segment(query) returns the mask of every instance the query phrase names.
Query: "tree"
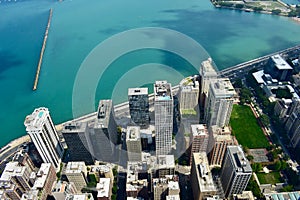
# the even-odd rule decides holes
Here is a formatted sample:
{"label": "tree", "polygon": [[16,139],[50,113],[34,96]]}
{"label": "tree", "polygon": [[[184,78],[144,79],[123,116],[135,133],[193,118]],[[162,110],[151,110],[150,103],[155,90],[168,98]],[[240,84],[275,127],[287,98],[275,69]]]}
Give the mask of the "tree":
{"label": "tree", "polygon": [[236,4],[235,7],[239,9],[243,8],[245,6],[242,4]]}
{"label": "tree", "polygon": [[255,158],[251,155],[248,155],[246,158],[250,161],[251,161]]}
{"label": "tree", "polygon": [[281,161],[276,161],[272,167],[274,170],[279,171],[281,168]]}
{"label": "tree", "polygon": [[281,12],[281,10],[279,9],[273,9],[272,12],[272,14],[279,15]]}
{"label": "tree", "polygon": [[265,127],[269,127],[270,125],[270,121],[268,116],[264,114],[262,114],[259,118],[261,122]]}
{"label": "tree", "polygon": [[293,191],[293,186],[292,185],[289,185],[285,186],[279,191],[284,192],[289,192]]}
{"label": "tree", "polygon": [[260,163],[253,163],[251,166],[253,171],[256,173],[262,170],[262,164]]}

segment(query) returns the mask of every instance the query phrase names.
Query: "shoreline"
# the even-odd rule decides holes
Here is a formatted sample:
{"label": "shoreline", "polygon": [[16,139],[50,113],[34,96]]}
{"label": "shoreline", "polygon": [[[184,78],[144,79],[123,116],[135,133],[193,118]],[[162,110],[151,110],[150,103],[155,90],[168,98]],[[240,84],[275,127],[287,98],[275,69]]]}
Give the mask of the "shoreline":
{"label": "shoreline", "polygon": [[[30,141],[30,137],[26,134],[13,140],[9,142],[0,149],[0,157],[11,149],[21,145],[22,143]],[[65,121],[61,123],[55,125],[56,128],[59,133],[59,129],[61,129],[64,124],[76,121],[88,120],[87,121],[96,116],[97,112],[93,112],[84,115],[80,117],[70,120]],[[252,62],[257,60],[259,58],[255,58],[255,59],[250,60],[222,70],[216,72],[221,76],[224,71],[225,73],[229,71],[231,72],[235,70],[236,70],[240,71],[243,67],[247,67],[248,64]],[[288,48],[266,55],[260,58],[266,58],[276,54],[286,54],[286,53],[295,51],[295,49],[300,49],[300,45],[296,45],[296,46]],[[118,104],[114,106],[115,112],[115,117],[119,114],[121,110],[128,109],[128,101],[125,101],[125,102]],[[152,94],[149,94],[149,103],[151,103],[151,98],[153,101],[154,95],[154,93],[150,93]],[[179,89],[179,85],[176,85],[172,87],[172,92],[173,90],[175,91]],[[300,24],[300,18],[296,19],[298,20]]]}

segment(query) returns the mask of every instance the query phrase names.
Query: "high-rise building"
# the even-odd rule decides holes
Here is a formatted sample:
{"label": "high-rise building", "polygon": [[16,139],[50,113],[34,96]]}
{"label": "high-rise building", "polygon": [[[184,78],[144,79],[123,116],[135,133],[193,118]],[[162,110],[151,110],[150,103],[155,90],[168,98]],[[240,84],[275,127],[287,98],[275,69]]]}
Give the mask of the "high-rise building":
{"label": "high-rise building", "polygon": [[181,113],[187,111],[185,110],[189,111],[191,110],[198,111],[199,91],[199,82],[197,81],[197,77],[193,77],[191,76],[182,80],[179,85],[179,91],[178,95],[179,101],[179,105]]}
{"label": "high-rise building", "polygon": [[205,107],[204,118],[208,126],[212,126],[216,125],[219,127],[223,127],[228,125],[229,123],[231,113],[233,105],[234,97],[236,94],[235,90],[230,81],[228,78],[224,78],[220,79],[215,79],[210,82],[209,92]]}
{"label": "high-rise building", "polygon": [[207,60],[202,62],[201,65],[199,72],[200,72],[201,83],[200,98],[200,106],[203,108],[205,106],[205,102],[208,96],[210,81],[216,79],[217,77],[217,73],[214,67],[213,66],[212,59],[210,58]]}
{"label": "high-rise building", "polygon": [[205,199],[212,197],[217,193],[217,190],[214,184],[211,172],[209,166],[207,156],[205,152],[201,152],[197,153],[193,153],[192,159],[191,174],[191,184],[193,192],[194,198],[192,199],[196,200],[200,200]]}
{"label": "high-rise building", "polygon": [[290,106],[289,113],[288,111],[288,116],[287,120],[285,124],[285,128],[289,136],[291,143],[294,148],[299,147],[300,147],[300,101],[298,100],[293,100],[293,101]]}
{"label": "high-rise building", "polygon": [[234,194],[241,194],[245,189],[251,177],[252,173],[252,169],[250,165],[248,160],[246,159],[243,151],[241,147],[239,146],[227,146],[227,148],[223,162],[220,177],[226,199],[227,198]]}
{"label": "high-rise building", "polygon": [[148,92],[148,88],[129,88],[128,91],[129,108],[131,119],[135,124],[143,128],[147,128],[149,125],[150,120],[149,113],[149,105]]}
{"label": "high-rise building", "polygon": [[171,87],[171,84],[166,81],[156,81],[154,85],[154,98],[155,120],[155,130],[156,134],[155,137],[156,151],[156,155],[166,155],[171,153],[172,138],[173,126],[173,99]]}
{"label": "high-rise building", "polygon": [[210,153],[209,152],[209,157],[210,165],[213,166],[221,167],[226,150],[228,145],[236,145],[238,144],[234,137],[233,135],[232,137],[229,127],[225,127],[221,128],[214,126],[209,130],[211,130],[211,134],[213,134],[213,140],[212,149]]}
{"label": "high-rise building", "polygon": [[89,148],[90,145],[88,143],[87,138],[89,130],[86,122],[81,123],[79,122],[70,122],[72,123],[65,124],[62,131],[62,134],[68,147],[69,159],[69,161],[83,161],[87,164],[89,165],[94,163],[94,160]]}
{"label": "high-rise building", "polygon": [[140,133],[140,128],[137,126],[129,126],[127,127],[126,142],[128,157],[128,161],[141,161],[142,157],[142,147]]}
{"label": "high-rise building", "polygon": [[190,138],[191,146],[190,165],[192,164],[192,159],[193,153],[203,152],[207,153],[208,149],[207,149],[209,141],[209,133],[205,124],[195,124],[191,125],[191,131]]}
{"label": "high-rise building", "polygon": [[27,116],[24,123],[26,130],[38,151],[44,163],[52,163],[55,168],[58,169],[64,151],[62,145],[59,140],[59,137],[51,118],[49,112],[47,108],[42,107],[34,110],[32,114]]}
{"label": "high-rise building", "polygon": [[65,174],[69,182],[73,182],[77,190],[77,191],[81,191],[84,187],[86,187],[87,182],[86,181],[87,171],[86,166],[84,162],[68,162],[67,166],[66,167]]}
{"label": "high-rise building", "polygon": [[114,116],[114,112],[112,100],[100,100],[97,113],[97,117],[94,124],[94,129],[90,129],[89,139],[91,146],[91,150],[93,155],[97,160],[109,162],[114,162],[118,160],[116,154],[117,132],[117,127]]}
{"label": "high-rise building", "polygon": [[6,194],[9,198],[14,199],[21,199],[22,195],[31,189],[30,180],[30,173],[32,172],[29,167],[23,166],[19,166],[18,162],[11,162],[7,163],[5,168],[0,178],[0,187]]}
{"label": "high-rise building", "polygon": [[55,181],[57,177],[56,178],[56,173],[55,169],[51,163],[42,163],[42,164],[37,174],[36,175],[36,179],[31,191],[36,194],[37,193],[33,191],[38,191],[39,197],[39,199],[44,200],[46,200],[48,195],[51,194],[53,184]]}

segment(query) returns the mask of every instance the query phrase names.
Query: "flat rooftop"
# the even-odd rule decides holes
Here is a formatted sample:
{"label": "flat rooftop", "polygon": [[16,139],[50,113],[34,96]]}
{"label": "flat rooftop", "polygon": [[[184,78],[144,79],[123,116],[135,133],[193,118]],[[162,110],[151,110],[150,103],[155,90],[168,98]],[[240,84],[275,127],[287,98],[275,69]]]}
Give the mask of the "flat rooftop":
{"label": "flat rooftop", "polygon": [[280,70],[291,70],[293,69],[278,53],[277,55],[271,56],[271,58],[275,64],[276,68]]}
{"label": "flat rooftop", "polygon": [[154,85],[154,90],[155,100],[157,101],[161,101],[172,100],[173,97],[172,96],[171,84],[166,81],[156,81]]}
{"label": "flat rooftop", "polygon": [[210,170],[208,161],[207,156],[205,152],[200,152],[198,153],[193,153],[193,158],[195,162],[196,171],[197,173],[197,177],[199,184],[200,188],[200,192],[204,192],[217,191],[217,190],[214,184],[212,176]]}
{"label": "flat rooftop", "polygon": [[209,59],[202,62],[201,65],[200,72],[201,76],[210,77],[217,77],[217,73],[215,69],[212,64],[212,60],[210,57]]}
{"label": "flat rooftop", "polygon": [[235,89],[231,83],[230,79],[226,78],[218,78],[220,79],[216,79],[212,80],[210,84],[212,88],[213,92],[216,96],[225,97],[231,97],[235,95],[236,95]]}
{"label": "flat rooftop", "polygon": [[69,174],[76,173],[80,173],[84,171],[85,171],[86,166],[84,162],[68,162],[67,166],[66,167],[65,173],[71,173]]}
{"label": "flat rooftop", "polygon": [[227,152],[228,150],[232,158],[233,162],[235,166],[236,171],[239,172],[247,173],[248,172],[252,173],[252,169],[249,162],[245,157],[244,153],[241,147],[239,146],[227,146]]}
{"label": "flat rooftop", "polygon": [[62,133],[81,133],[86,132],[87,126],[87,122],[69,122],[71,123],[64,124],[62,131]]}
{"label": "flat rooftop", "polygon": [[37,174],[37,178],[34,183],[33,189],[39,189],[43,188],[46,182],[51,169],[51,163],[42,163],[42,164]]}
{"label": "flat rooftop", "polygon": [[159,169],[170,168],[175,168],[175,162],[174,155],[158,155],[157,157],[157,161],[158,167]]}
{"label": "flat rooftop", "polygon": [[191,129],[193,136],[208,136],[209,134],[207,128],[208,127],[204,124],[192,124],[191,127]]}
{"label": "flat rooftop", "polygon": [[199,83],[196,79],[196,77],[190,76],[185,78],[180,82],[180,84],[181,90],[186,91],[200,90],[199,89]]}
{"label": "flat rooftop", "polygon": [[129,88],[128,90],[128,94],[129,96],[136,95],[148,95],[148,88]]}
{"label": "flat rooftop", "polygon": [[128,126],[127,129],[126,140],[129,141],[129,140],[132,141],[139,141],[141,137],[140,136],[140,127],[138,126]]}
{"label": "flat rooftop", "polygon": [[28,115],[25,119],[24,124],[26,126],[26,130],[41,130],[43,125],[47,120],[47,116],[49,116],[49,112],[48,108],[42,107],[35,109],[32,114]]}
{"label": "flat rooftop", "polygon": [[100,198],[106,197],[110,198],[110,185],[111,179],[109,178],[100,178],[99,183],[98,182],[96,188],[98,192],[97,195],[97,197]]}
{"label": "flat rooftop", "polygon": [[96,128],[108,128],[109,120],[111,116],[110,116],[113,106],[112,100],[101,100],[100,99],[99,104],[97,111],[97,119],[94,126]]}

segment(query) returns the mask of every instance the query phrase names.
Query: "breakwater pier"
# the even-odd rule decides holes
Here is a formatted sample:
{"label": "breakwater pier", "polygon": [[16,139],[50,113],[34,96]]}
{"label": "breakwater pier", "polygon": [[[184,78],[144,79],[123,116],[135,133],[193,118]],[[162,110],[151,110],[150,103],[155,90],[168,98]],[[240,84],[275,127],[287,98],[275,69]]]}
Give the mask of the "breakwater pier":
{"label": "breakwater pier", "polygon": [[46,30],[44,36],[44,38],[41,50],[38,64],[36,72],[35,80],[34,81],[33,90],[36,90],[37,88],[40,72],[43,59],[44,52],[45,50],[48,37],[48,35],[49,31],[52,18],[52,14],[53,12],[52,7],[49,11],[48,23],[47,24]]}

